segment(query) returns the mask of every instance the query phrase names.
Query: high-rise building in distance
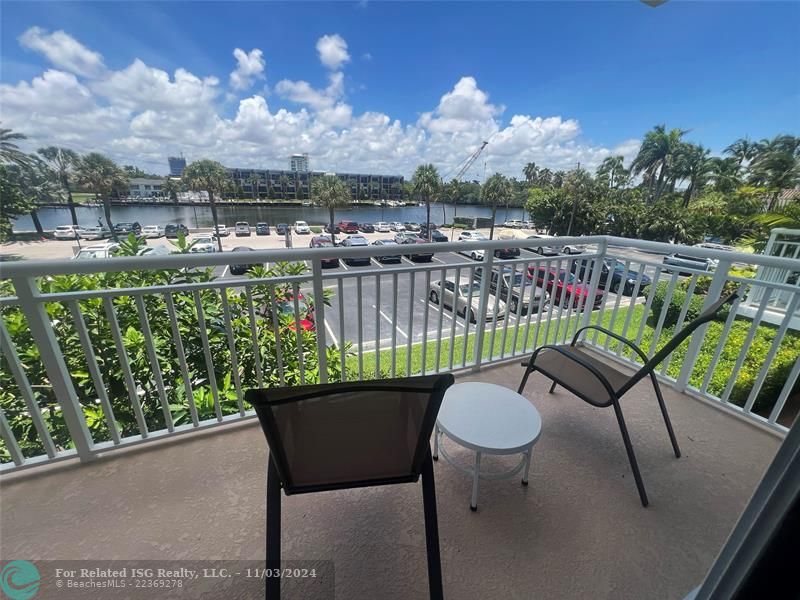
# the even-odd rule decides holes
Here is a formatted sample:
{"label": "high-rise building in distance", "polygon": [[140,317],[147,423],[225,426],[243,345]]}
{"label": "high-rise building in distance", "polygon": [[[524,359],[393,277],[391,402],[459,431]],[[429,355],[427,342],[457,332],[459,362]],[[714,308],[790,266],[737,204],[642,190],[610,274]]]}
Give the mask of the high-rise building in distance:
{"label": "high-rise building in distance", "polygon": [[170,172],[170,176],[175,177],[181,177],[186,166],[186,159],[182,155],[179,157],[168,157],[169,168]]}
{"label": "high-rise building in distance", "polygon": [[293,154],[290,158],[290,170],[293,172],[309,172],[309,155],[306,153],[303,154]]}

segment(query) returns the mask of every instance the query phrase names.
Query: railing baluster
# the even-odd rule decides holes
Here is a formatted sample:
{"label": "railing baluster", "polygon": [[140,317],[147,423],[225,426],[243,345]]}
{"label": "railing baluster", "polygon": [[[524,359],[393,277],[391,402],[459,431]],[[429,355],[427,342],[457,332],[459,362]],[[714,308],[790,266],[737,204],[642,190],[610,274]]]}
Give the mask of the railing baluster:
{"label": "railing baluster", "polygon": [[558,343],[558,335],[561,325],[565,301],[571,305],[575,299],[575,288],[571,293],[567,291],[567,279],[569,276],[569,271],[562,267],[562,259],[556,259],[556,269],[555,273],[556,281],[560,280],[562,268],[564,271],[563,292],[559,301],[558,311],[558,315],[556,319],[554,334],[551,342],[549,341],[545,343]]}
{"label": "railing baluster", "polygon": [[542,281],[546,289],[548,287],[548,283],[552,282],[550,294],[550,303],[548,307],[548,313],[544,329],[544,337],[540,343],[538,339],[539,333],[539,328],[537,323],[536,340],[535,345],[549,344],[549,335],[551,324],[555,314],[554,312],[557,307],[558,303],[557,295],[559,295],[559,299],[563,299],[563,293],[558,292],[558,281],[557,277],[550,277],[554,274],[550,271],[555,268],[551,259],[547,259],[543,273]]}
{"label": "railing baluster", "polygon": [[[505,354],[505,346],[507,339],[507,333],[510,320],[512,316],[511,305],[512,292],[514,287],[516,272],[516,263],[511,268],[509,285],[506,291],[506,297],[505,301],[506,305],[504,319],[503,330],[501,338],[501,346],[500,359],[504,358]],[[498,280],[498,284],[501,282],[503,267],[501,267]],[[520,302],[518,302],[517,313],[519,310],[519,305],[522,299],[520,297]],[[497,292],[500,293],[500,286],[498,285]]]}
{"label": "railing baluster", "polygon": [[363,369],[363,307],[362,284],[362,278],[360,275],[356,277],[357,309],[357,319],[358,365],[359,381],[363,380],[364,376]]}
{"label": "railing baluster", "polygon": [[[490,289],[490,279],[493,268],[494,252],[489,251],[485,251],[482,263],[481,262],[482,273],[478,314],[476,317],[474,353],[473,367],[474,371],[479,369],[483,359],[483,346],[485,334],[485,317]],[[491,350],[489,356],[491,359]]]}
{"label": "railing baluster", "polygon": [[376,274],[375,279],[375,379],[380,379],[382,378],[380,370],[380,358],[381,346],[380,342],[381,338],[380,334],[381,318],[381,299],[380,274]]}
{"label": "railing baluster", "polygon": [[222,415],[217,384],[208,335],[206,321],[202,305],[201,297],[199,291],[195,290],[193,296],[198,322],[198,326],[204,353],[207,373],[213,401],[215,413],[218,421],[222,421]]}
{"label": "railing baluster", "polygon": [[[86,353],[87,364],[92,381],[103,411],[109,434],[114,444],[120,444],[120,437],[115,416],[108,395],[105,383],[102,376],[88,331],[78,301],[70,301],[68,304],[80,342]],[[41,419],[37,410],[36,415]]]}
{"label": "railing baluster", "polygon": [[4,320],[0,316],[0,348],[5,356],[10,370],[24,401],[32,422],[37,432],[48,457],[53,458],[57,452],[49,431],[41,415],[41,411],[38,405],[29,381],[6,327]]}
{"label": "railing baluster", "polygon": [[199,418],[197,409],[194,398],[191,379],[178,324],[173,297],[171,293],[165,293],[164,296],[172,332],[173,340],[181,371],[187,403],[194,428],[198,426]]}
{"label": "railing baluster", "polygon": [[327,347],[325,320],[325,314],[324,291],[322,275],[322,258],[315,258],[311,261],[312,267],[312,283],[314,299],[314,316],[316,324],[315,331],[318,359],[319,383],[323,384],[328,382]]}
{"label": "railing baluster", "polygon": [[780,416],[787,400],[797,381],[800,376],[800,357],[798,357],[795,362],[771,412],[769,417],[769,421],[771,424],[775,424]]}
{"label": "railing baluster", "polygon": [[249,324],[251,337],[252,348],[254,356],[254,363],[258,388],[264,388],[261,354],[261,350],[258,338],[258,333],[256,327],[256,317],[252,297],[251,286],[245,286],[245,297],[248,309]]}
{"label": "railing baluster", "polygon": [[[448,352],[448,366],[449,370],[453,370],[454,357],[455,333],[458,322],[458,313],[456,308],[454,305],[452,313],[453,318],[452,319]],[[457,267],[455,276],[456,292],[456,299],[460,293],[459,289],[461,278],[461,267]],[[467,320],[469,313],[470,307],[468,304],[465,308],[465,320]],[[457,305],[456,301],[453,303]]]}
{"label": "railing baluster", "polygon": [[[584,327],[591,324],[594,307],[594,296],[598,290],[602,267],[608,254],[608,242],[604,240],[597,244],[597,257],[594,259],[592,276],[590,277],[589,290],[591,301],[588,311],[584,309],[584,313],[581,319],[580,327]],[[608,296],[608,290],[604,288],[603,292],[596,323],[602,325],[602,318]],[[598,330],[594,330],[593,345],[596,341]]]}
{"label": "railing baluster", "polygon": [[[487,360],[491,363],[494,359],[495,353],[495,342],[498,318],[500,297],[501,295],[499,289],[496,289],[493,295],[493,305],[492,326],[489,344],[489,351]],[[498,265],[498,275],[502,270],[502,265]],[[493,275],[493,273],[489,273],[489,277]]]}
{"label": "railing baluster", "polygon": [[718,362],[726,345],[728,335],[738,314],[738,310],[744,296],[743,294],[735,300],[731,307],[718,343],[711,361],[706,371],[700,390],[701,394],[705,395]]}
{"label": "railing baluster", "polygon": [[[690,300],[694,294],[694,290],[697,284],[698,278],[698,274],[693,274],[690,279],[690,283],[686,291],[686,296],[677,321],[673,331],[677,332],[683,327],[690,304]],[[672,359],[675,353],[671,353],[665,360],[662,365],[661,372],[662,376],[666,374]]]}
{"label": "railing baluster", "polygon": [[81,461],[92,460],[94,443],[90,433],[71,378],[44,304],[43,298],[33,277],[12,277],[11,278],[22,310],[34,341],[39,350],[41,359],[47,373],[48,379],[61,408],[64,420]]}
{"label": "railing baluster", "polygon": [[285,373],[283,361],[283,350],[282,339],[280,329],[281,325],[278,313],[275,289],[275,285],[268,285],[268,297],[270,305],[269,312],[272,318],[272,324],[273,332],[276,348],[276,361],[279,379],[279,386],[286,386],[285,377]]}
{"label": "railing baluster", "polygon": [[230,312],[229,302],[227,296],[228,289],[224,287],[220,289],[221,303],[226,332],[231,359],[231,363],[232,377],[237,397],[237,402],[240,415],[244,417],[245,411],[242,392],[238,356],[236,348],[236,342],[233,329],[233,324]]}
{"label": "railing baluster", "polygon": [[392,301],[391,338],[392,342],[391,353],[391,376],[392,378],[396,377],[397,347],[397,306],[398,284],[398,275],[395,271],[392,275]]}
{"label": "railing baluster", "polygon": [[412,376],[412,350],[413,328],[414,304],[415,284],[416,274],[412,270],[409,274],[409,291],[408,314],[407,342],[406,349],[406,377]]}
{"label": "railing baluster", "polygon": [[298,361],[298,365],[301,385],[306,385],[305,366],[304,341],[303,328],[301,324],[301,317],[299,307],[299,299],[300,291],[298,283],[292,283],[292,301],[294,313],[294,329]]}
{"label": "railing baluster", "polygon": [[[644,268],[642,264],[640,266],[630,298],[627,309],[621,336],[627,339],[628,332],[635,308],[639,290],[644,274]],[[620,342],[616,346],[616,354],[621,357],[623,352],[628,347]],[[617,292],[619,296],[624,296],[624,281],[620,283]],[[642,328],[645,324],[646,316],[641,319]]]}
{"label": "railing baluster", "polygon": [[428,327],[429,319],[430,303],[429,296],[431,284],[431,271],[426,270],[425,275],[425,287],[423,295],[423,301],[425,306],[425,310],[423,314],[423,323],[421,357],[421,374],[425,376],[427,369],[427,363]]}
{"label": "railing baluster", "polygon": [[155,343],[150,326],[142,295],[135,295],[134,300],[137,307],[138,314],[144,340],[146,352],[147,352],[156,386],[157,393],[161,404],[162,410],[167,428],[170,433],[174,431],[174,427],[160,367],[155,349]]}
{"label": "railing baluster", "polygon": [[[339,347],[340,359],[341,381],[344,382],[347,380],[346,373],[346,358],[345,345],[346,347],[345,337],[346,333],[344,323],[345,316],[344,309],[344,293],[343,278],[339,277],[337,281],[339,324]],[[360,324],[361,314],[361,302],[359,297],[358,302],[358,319]]]}
{"label": "railing baluster", "polygon": [[[619,308],[621,302],[622,294],[618,292],[612,312],[610,321],[607,328],[613,332]],[[609,350],[609,346],[612,338],[607,335],[603,346],[605,350]],[[626,274],[630,269],[631,261],[630,259],[625,262],[624,271]],[[605,287],[609,287],[607,283]]]}
{"label": "railing baluster", "polygon": [[25,463],[25,458],[21,451],[13,432],[6,418],[4,410],[0,406],[0,436],[3,440],[15,465],[19,467]]}
{"label": "railing baluster", "polygon": [[[540,287],[538,283],[538,269],[541,263],[537,261],[533,263],[534,271],[535,275],[530,275],[530,285],[540,289],[540,294],[539,301],[536,313],[537,315],[534,333],[533,346],[534,350],[538,345],[538,338],[540,330],[542,317],[545,307],[549,312],[549,292],[547,292],[547,285],[545,280]],[[523,352],[527,352],[531,350],[530,346],[530,326],[532,318],[532,311],[529,307],[526,323],[525,335],[523,345]],[[527,273],[531,273],[529,265]]]}
{"label": "railing baluster", "polygon": [[[650,286],[645,303],[642,316],[637,334],[635,343],[637,347],[641,344],[646,325],[656,291],[654,287]],[[660,267],[657,267],[656,272],[660,274]],[[635,292],[638,300],[638,286]],[[645,268],[642,265],[642,274]]]}
{"label": "railing baluster", "polygon": [[[653,337],[648,352],[648,359],[653,356],[658,346],[658,343],[674,293],[678,279],[678,273],[674,272],[671,277],[666,291],[663,305],[659,315]],[[656,285],[651,282],[651,288],[656,290]],[[648,316],[645,313],[644,318]]]}
{"label": "railing baluster", "polygon": [[[464,319],[464,329],[462,349],[461,365],[462,367],[466,366],[467,356],[467,349],[469,338],[469,333],[471,321],[468,313]],[[469,265],[469,278],[470,284],[468,297],[466,306],[471,310],[473,297],[473,292],[475,277],[475,265]]]}
{"label": "railing baluster", "polygon": [[[443,315],[445,310],[446,270],[442,268],[441,273],[438,310],[439,311],[438,320],[436,344],[435,363],[435,372],[440,373],[440,363],[442,340]],[[455,305],[452,310],[455,314]],[[454,306],[456,303],[455,298],[453,302]]]}

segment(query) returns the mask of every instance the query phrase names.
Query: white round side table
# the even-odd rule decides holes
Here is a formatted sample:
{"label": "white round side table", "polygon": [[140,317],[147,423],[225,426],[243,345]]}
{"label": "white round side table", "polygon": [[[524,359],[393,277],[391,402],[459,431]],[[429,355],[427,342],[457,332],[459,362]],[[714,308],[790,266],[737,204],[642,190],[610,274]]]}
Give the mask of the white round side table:
{"label": "white round side table", "polygon": [[[512,477],[523,470],[522,484],[527,486],[532,450],[541,433],[541,417],[529,400],[510,389],[492,384],[477,382],[468,382],[453,385],[446,391],[438,416],[434,433],[434,460],[438,460],[439,453],[450,464],[473,478],[472,495],[469,507],[475,512],[477,505],[479,479],[503,479]],[[480,467],[482,454],[507,455],[522,454],[519,464],[509,470],[499,473],[482,473]],[[473,468],[464,467],[453,460],[439,440],[442,435],[468,449],[475,451],[476,455]]]}

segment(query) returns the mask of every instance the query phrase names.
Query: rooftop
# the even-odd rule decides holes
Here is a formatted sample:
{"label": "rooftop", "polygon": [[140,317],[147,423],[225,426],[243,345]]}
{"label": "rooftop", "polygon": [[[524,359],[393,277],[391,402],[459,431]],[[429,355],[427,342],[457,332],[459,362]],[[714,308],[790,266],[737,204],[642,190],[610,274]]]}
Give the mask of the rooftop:
{"label": "rooftop", "polygon": [[[593,408],[560,389],[548,396],[549,381],[535,373],[524,392],[541,413],[544,431],[534,450],[529,487],[522,487],[517,480],[482,481],[479,510],[469,511],[470,479],[441,460],[435,467],[445,596],[452,598],[682,598],[701,581],[780,444],[780,436],[667,386],[663,391],[684,456],[674,459],[651,386],[645,380],[621,402],[651,502],[648,508],[641,507],[612,411]],[[40,559],[264,559],[266,442],[255,420],[251,419],[119,451],[88,463],[60,463],[7,475],[2,480],[3,518],[0,524],[4,555]],[[283,560],[334,559],[337,598],[427,598],[427,576],[420,486],[411,484],[293,496],[283,500]],[[516,361],[458,375],[458,381],[478,380],[516,388],[522,372]],[[469,461],[467,453],[449,445],[450,454]]]}

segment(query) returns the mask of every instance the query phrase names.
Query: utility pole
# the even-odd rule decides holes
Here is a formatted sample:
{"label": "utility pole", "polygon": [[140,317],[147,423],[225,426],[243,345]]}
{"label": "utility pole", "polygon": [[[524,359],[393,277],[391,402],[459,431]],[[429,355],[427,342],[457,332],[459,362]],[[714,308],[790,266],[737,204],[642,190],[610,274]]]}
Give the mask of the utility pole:
{"label": "utility pole", "polygon": [[[567,233],[566,235],[569,236],[571,235],[578,202],[578,196],[576,192],[573,200],[573,204],[570,219],[568,226]],[[580,161],[577,164],[577,170],[580,171]]]}

